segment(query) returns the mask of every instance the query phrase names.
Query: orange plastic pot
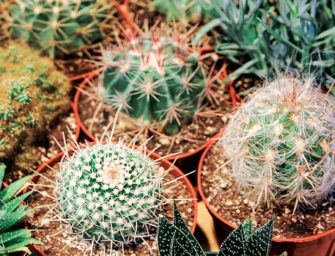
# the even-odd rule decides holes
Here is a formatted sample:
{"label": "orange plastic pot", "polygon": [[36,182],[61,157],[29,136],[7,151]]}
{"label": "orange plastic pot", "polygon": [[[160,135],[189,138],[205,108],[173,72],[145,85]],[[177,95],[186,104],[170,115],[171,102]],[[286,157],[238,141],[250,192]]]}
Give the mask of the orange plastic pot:
{"label": "orange plastic pot", "polygon": [[[194,233],[196,226],[196,222],[198,213],[197,202],[197,196],[194,188],[191,183],[181,170],[170,162],[158,154],[149,150],[146,150],[147,155],[154,160],[160,159],[159,163],[165,170],[170,169],[170,174],[174,175],[181,182],[184,184],[192,199],[193,207],[193,220],[191,230],[192,233]],[[47,161],[40,166],[36,171],[36,173],[43,173],[47,171],[54,165],[60,161],[64,155],[64,152],[60,152],[52,158]],[[37,253],[41,256],[48,256],[40,248],[38,245],[33,245],[33,247]],[[27,182],[29,183],[37,183],[40,177],[37,175]],[[71,147],[69,150],[69,154],[71,154],[75,151]],[[28,187],[23,190],[23,193],[26,193],[30,188]],[[91,142],[87,145],[94,145],[96,142]],[[86,147],[86,144],[81,146],[82,147]],[[112,143],[120,143],[116,141]],[[139,148],[136,145],[135,148]]]}
{"label": "orange plastic pot", "polygon": [[[328,231],[321,234],[300,238],[283,238],[285,239],[273,238],[272,240],[271,255],[275,256],[279,255],[286,250],[289,256],[335,256],[335,229],[333,229]],[[215,210],[210,204],[207,200],[202,189],[201,178],[201,174],[203,166],[204,160],[211,147],[218,141],[213,139],[208,146],[204,151],[200,159],[198,170],[197,178],[198,184],[198,190],[200,195],[206,206],[210,212],[218,226],[222,229],[227,233],[229,233],[237,227],[221,216]]]}

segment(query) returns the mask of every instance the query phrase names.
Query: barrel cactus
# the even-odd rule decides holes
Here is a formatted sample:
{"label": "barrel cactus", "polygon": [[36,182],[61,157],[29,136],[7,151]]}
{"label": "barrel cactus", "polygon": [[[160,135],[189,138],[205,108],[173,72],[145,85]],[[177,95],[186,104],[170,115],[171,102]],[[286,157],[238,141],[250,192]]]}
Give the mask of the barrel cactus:
{"label": "barrel cactus", "polygon": [[166,14],[168,21],[180,21],[187,24],[190,23],[196,23],[200,22],[205,15],[204,11],[199,3],[196,2],[199,0],[172,0],[168,1],[164,0],[153,0],[153,5],[157,11],[163,14]]}
{"label": "barrel cactus", "polygon": [[88,241],[107,244],[117,248],[136,243],[151,234],[157,220],[158,211],[161,206],[161,182],[155,162],[149,159],[142,151],[130,148],[120,143],[116,144],[111,143],[105,144],[97,143],[97,144],[76,150],[72,156],[66,156],[60,164],[60,174],[56,190],[59,208],[61,209],[61,219],[69,223],[76,234]]}
{"label": "barrel cactus", "polygon": [[36,146],[44,143],[43,139],[46,132],[51,123],[61,114],[67,110],[69,106],[69,97],[70,85],[66,77],[57,71],[51,60],[39,56],[39,52],[31,49],[22,43],[12,43],[9,47],[0,49],[0,152],[0,162],[13,163],[21,169],[29,169],[36,163],[38,156]]}
{"label": "barrel cactus", "polygon": [[120,46],[114,49],[104,51],[103,64],[105,68],[100,84],[100,94],[106,103],[111,105],[116,109],[120,109],[134,119],[135,119],[139,126],[146,126],[157,125],[159,130],[164,131],[169,135],[175,134],[179,131],[182,124],[186,124],[191,121],[194,114],[200,108],[206,92],[206,87],[207,79],[204,64],[200,61],[201,57],[199,48],[193,47],[188,43],[188,39],[156,31],[150,31],[153,33],[145,33],[140,37],[127,36],[129,40],[126,45]]}
{"label": "barrel cactus", "polygon": [[69,53],[101,40],[103,36],[103,29],[113,18],[113,14],[112,10],[113,5],[112,1],[106,0],[46,0],[17,0],[15,4],[9,8],[13,20],[13,24],[11,30],[11,34],[15,37],[25,39],[37,48],[41,49],[51,57],[56,57],[63,53]]}
{"label": "barrel cactus", "polygon": [[302,80],[298,78],[282,77],[273,81],[250,96],[246,103],[237,110],[224,132],[220,144],[223,148],[223,156],[231,161],[232,169],[231,174],[250,199],[254,201],[256,206],[261,205],[269,207],[278,204],[286,204],[294,206],[294,210],[299,206],[307,207],[316,205],[324,200],[331,200],[331,196],[335,190],[335,136],[334,132],[335,126],[334,116],[335,97],[321,92],[320,88],[316,86],[312,78]]}

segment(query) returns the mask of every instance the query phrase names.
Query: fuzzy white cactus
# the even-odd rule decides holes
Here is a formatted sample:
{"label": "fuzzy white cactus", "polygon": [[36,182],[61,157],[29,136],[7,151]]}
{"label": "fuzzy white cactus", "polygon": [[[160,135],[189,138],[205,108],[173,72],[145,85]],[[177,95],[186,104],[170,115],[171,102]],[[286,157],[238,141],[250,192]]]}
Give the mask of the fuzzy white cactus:
{"label": "fuzzy white cactus", "polygon": [[320,87],[316,86],[312,78],[301,80],[289,77],[280,77],[252,94],[244,105],[237,110],[225,130],[220,142],[222,149],[223,155],[232,166],[231,174],[241,188],[245,191],[248,198],[254,201],[256,206],[263,205],[270,207],[276,204],[294,204],[294,210],[300,205],[314,206],[331,195],[335,190],[335,117],[334,113],[335,103],[335,97],[321,92]]}
{"label": "fuzzy white cactus", "polygon": [[114,247],[119,247],[139,241],[150,236],[157,222],[157,216],[162,203],[161,196],[161,185],[162,177],[158,175],[157,164],[141,151],[121,144],[108,143],[108,144],[96,143],[98,144],[76,150],[72,156],[65,155],[59,166],[61,171],[57,186],[58,203],[65,221],[71,224],[73,231],[88,241],[93,241],[100,244],[105,243],[110,244]]}

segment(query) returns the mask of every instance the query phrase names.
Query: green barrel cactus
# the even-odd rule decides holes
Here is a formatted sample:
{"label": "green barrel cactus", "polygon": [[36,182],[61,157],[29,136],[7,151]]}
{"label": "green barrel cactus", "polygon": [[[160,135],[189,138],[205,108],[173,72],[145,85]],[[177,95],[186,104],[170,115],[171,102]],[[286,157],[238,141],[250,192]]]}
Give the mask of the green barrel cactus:
{"label": "green barrel cactus", "polygon": [[232,168],[231,174],[235,179],[237,183],[250,199],[254,201],[256,206],[261,205],[269,207],[278,204],[291,204],[295,209],[299,206],[315,206],[324,200],[331,200],[331,196],[335,189],[335,121],[334,116],[335,97],[321,92],[319,87],[315,85],[312,78],[301,80],[297,78],[282,77],[259,89],[249,97],[248,101],[236,111],[224,132],[220,144],[222,148],[223,156],[231,162]]}
{"label": "green barrel cactus", "polygon": [[11,164],[12,163],[18,168],[27,170],[32,167],[38,158],[37,146],[42,144],[49,126],[58,116],[66,111],[69,107],[70,99],[69,100],[70,85],[67,79],[64,75],[57,71],[51,60],[47,58],[40,57],[38,51],[30,49],[27,45],[18,42],[12,44],[7,48],[0,49],[0,157],[0,161]]}
{"label": "green barrel cactus", "polygon": [[130,38],[128,44],[113,50],[105,50],[103,60],[105,68],[100,84],[102,85],[99,92],[106,103],[111,105],[116,109],[120,109],[134,119],[141,126],[157,125],[159,130],[164,131],[169,135],[178,133],[182,124],[187,124],[192,120],[193,116],[200,107],[206,94],[206,87],[207,79],[204,65],[200,60],[200,52],[199,48],[192,47],[185,38],[181,39],[175,38],[171,36],[153,32],[151,35],[145,34],[141,37],[135,38]]}
{"label": "green barrel cactus", "polygon": [[152,4],[159,13],[166,14],[167,20],[171,22],[174,21],[180,21],[186,23],[186,24],[191,23],[197,23],[201,21],[208,13],[203,11],[202,7],[197,1],[199,0],[172,0],[168,1],[164,0],[153,0]]}
{"label": "green barrel cactus", "polygon": [[120,143],[116,144],[112,143],[104,144],[99,143],[94,145],[79,149],[71,156],[66,156],[59,165],[61,171],[57,185],[57,194],[59,206],[61,210],[61,219],[70,224],[73,231],[86,240],[99,243],[107,243],[118,248],[128,244],[135,244],[151,234],[157,222],[157,216],[161,207],[161,179],[157,173],[158,169],[154,161],[150,160],[142,151],[130,148]]}
{"label": "green barrel cactus", "polygon": [[103,39],[103,29],[110,21],[113,17],[112,10],[113,5],[112,1],[104,0],[68,0],[64,1],[56,0],[17,0],[15,5],[10,7],[10,13],[13,20],[13,24],[10,33],[17,38],[22,38],[26,40],[34,46],[41,49],[51,57],[57,57],[63,53],[67,54]]}

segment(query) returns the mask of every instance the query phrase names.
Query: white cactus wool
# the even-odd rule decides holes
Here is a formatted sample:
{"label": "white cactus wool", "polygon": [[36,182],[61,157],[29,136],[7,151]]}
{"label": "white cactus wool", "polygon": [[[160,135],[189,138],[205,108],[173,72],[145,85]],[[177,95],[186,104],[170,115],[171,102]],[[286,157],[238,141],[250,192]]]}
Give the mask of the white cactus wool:
{"label": "white cactus wool", "polygon": [[223,155],[232,166],[231,174],[238,184],[246,193],[246,197],[254,201],[256,206],[263,205],[270,207],[279,204],[291,204],[295,209],[301,205],[315,206],[323,200],[328,198],[335,191],[335,117],[334,113],[335,103],[334,96],[322,92],[320,87],[316,86],[313,79],[300,80],[299,78],[281,77],[259,89],[247,99],[246,103],[241,106],[235,113],[226,128],[220,141]]}

